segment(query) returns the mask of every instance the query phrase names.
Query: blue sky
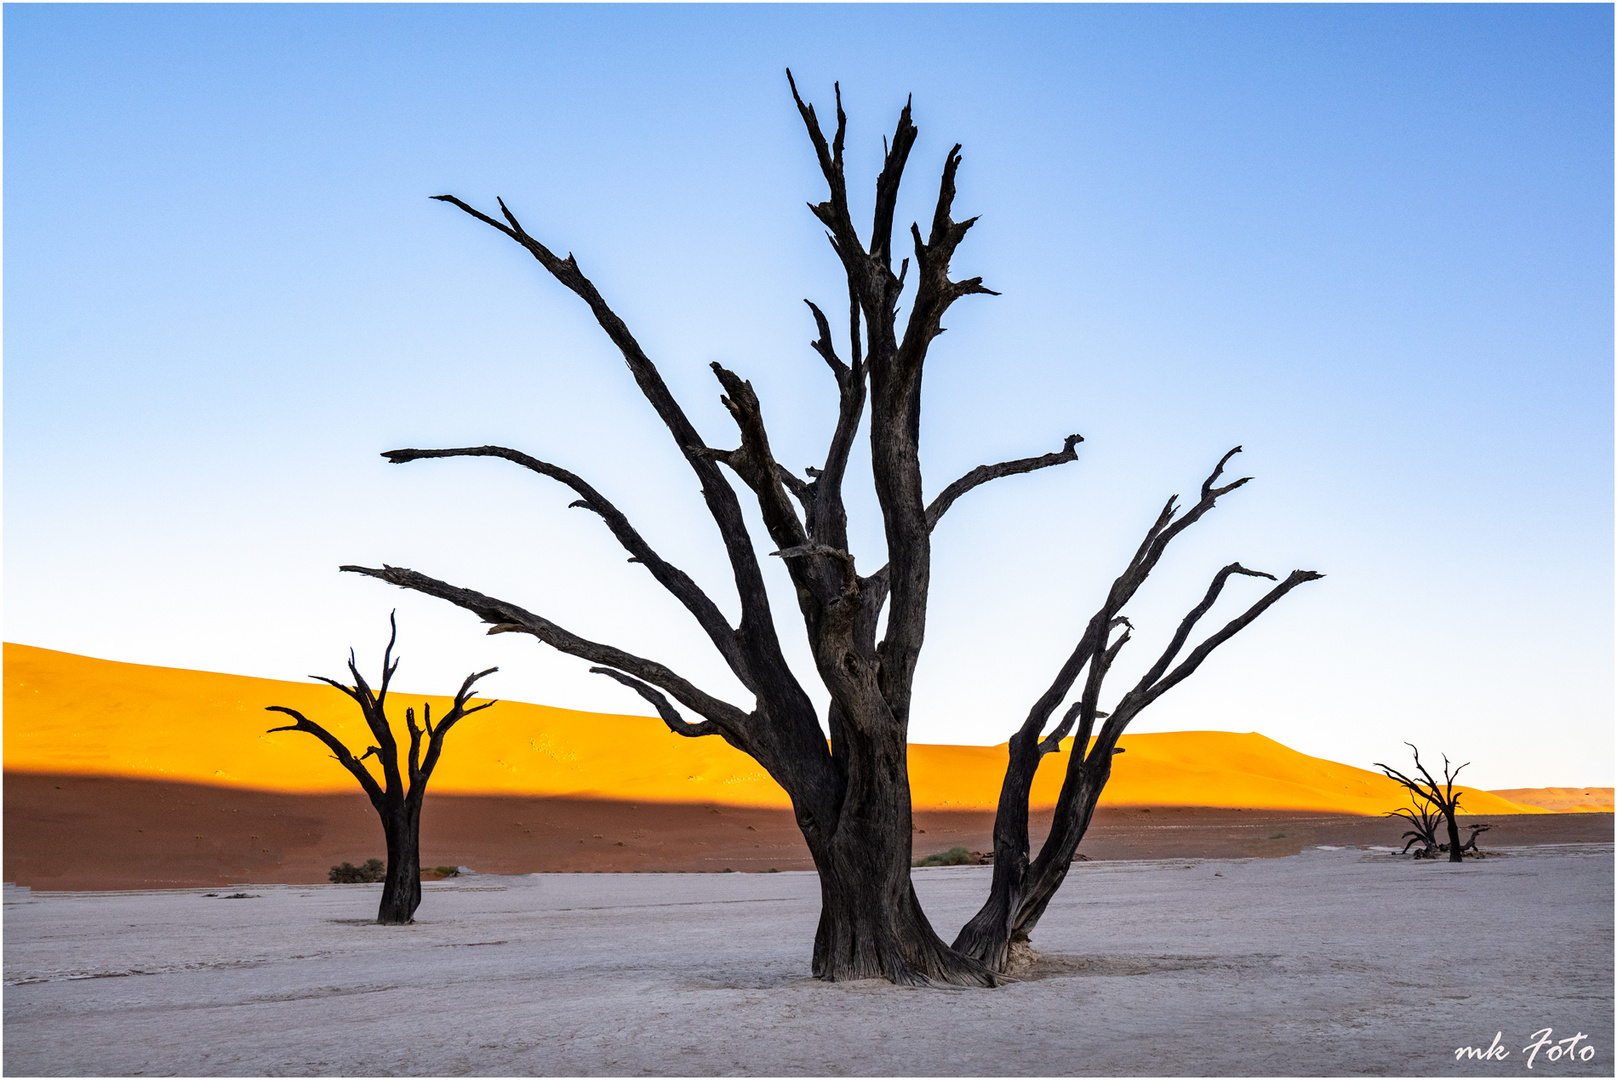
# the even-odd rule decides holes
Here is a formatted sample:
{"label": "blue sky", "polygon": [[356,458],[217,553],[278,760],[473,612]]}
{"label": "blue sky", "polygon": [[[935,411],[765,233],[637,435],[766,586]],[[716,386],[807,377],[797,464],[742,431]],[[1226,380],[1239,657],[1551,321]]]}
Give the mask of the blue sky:
{"label": "blue sky", "polygon": [[[977,463],[1050,451],[1072,430],[1085,435],[1079,463],[978,490],[940,525],[913,739],[1002,742],[1044,686],[1166,495],[1191,491],[1228,446],[1255,479],[1182,540],[1136,603],[1138,667],[1224,562],[1323,571],[1136,722],[1135,730],[1255,729],[1307,752],[1360,765],[1402,758],[1404,739],[1473,763],[1466,777],[1485,786],[1612,783],[1612,11],[1608,6],[710,7],[15,5],[5,8],[5,639],[117,659],[289,678],[338,671],[349,644],[375,664],[390,607],[401,612],[404,686],[444,693],[468,670],[499,663],[498,695],[603,711],[643,711],[630,693],[525,639],[485,638],[469,614],[335,571],[344,562],[401,564],[513,600],[579,631],[647,653],[746,703],[679,610],[558,487],[495,460],[385,465],[378,452],[398,446],[509,444],[584,473],[729,609],[727,577],[691,478],[587,312],[514,245],[428,196],[448,191],[487,207],[501,194],[534,233],[578,260],[647,347],[711,444],[734,438],[706,365],[717,359],[754,381],[786,463],[819,461],[834,401],[802,298],[838,305],[837,263],[804,205],[823,189],[784,82],[787,65],[823,111],[839,78],[850,117],[849,184],[866,215],[883,138],[910,93],[920,132],[899,217],[926,220],[948,146],[964,143],[957,212],[983,216],[954,263],[1005,294],[957,304],[929,364],[922,451],[933,491]],[[855,501],[855,555],[869,569],[883,557],[872,499]]]}

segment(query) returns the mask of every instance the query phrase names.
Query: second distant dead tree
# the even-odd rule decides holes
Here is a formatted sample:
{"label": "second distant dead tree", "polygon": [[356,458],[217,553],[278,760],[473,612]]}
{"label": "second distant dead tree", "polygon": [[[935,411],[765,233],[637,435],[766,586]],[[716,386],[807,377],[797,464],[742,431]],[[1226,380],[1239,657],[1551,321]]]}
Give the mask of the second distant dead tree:
{"label": "second distant dead tree", "polygon": [[[421,900],[419,843],[421,810],[428,782],[439,760],[445,736],[464,717],[492,706],[496,702],[468,705],[474,684],[497,668],[471,674],[464,681],[449,711],[434,725],[429,703],[423,703],[421,724],[417,724],[414,708],[405,709],[408,749],[401,761],[400,746],[385,711],[388,688],[399,662],[391,657],[397,636],[396,620],[390,616],[392,632],[383,658],[381,684],[373,691],[359,671],[351,649],[348,665],[354,686],[321,676],[310,676],[342,691],[358,704],[375,743],[356,757],[341,740],[294,709],[276,705],[266,709],[291,716],[296,723],[269,731],[304,731],[318,738],[358,781],[381,819],[386,841],[386,871],[377,922],[389,925],[410,924]],[[380,783],[363,762],[374,755],[382,768]]]}
{"label": "second distant dead tree", "polygon": [[1415,852],[1415,858],[1435,858],[1439,847],[1436,832],[1442,816],[1440,812],[1429,800],[1412,792],[1412,807],[1389,812],[1386,816],[1400,818],[1412,827],[1401,835],[1407,841],[1400,854],[1407,854],[1410,848],[1418,844],[1422,846]]}
{"label": "second distant dead tree", "polygon": [[1449,839],[1447,847],[1450,862],[1463,862],[1462,846],[1455,817],[1461,797],[1454,789],[1454,782],[1460,771],[1470,762],[1451,768],[1449,760],[1444,754],[1443,771],[1444,781],[1440,784],[1420,761],[1418,749],[1413,744],[1405,743],[1410,746],[1414,756],[1416,776],[1411,777],[1383,763],[1375,763],[1386,775],[1406,788],[1415,799],[1417,807],[1424,803],[1434,806],[1444,819]]}

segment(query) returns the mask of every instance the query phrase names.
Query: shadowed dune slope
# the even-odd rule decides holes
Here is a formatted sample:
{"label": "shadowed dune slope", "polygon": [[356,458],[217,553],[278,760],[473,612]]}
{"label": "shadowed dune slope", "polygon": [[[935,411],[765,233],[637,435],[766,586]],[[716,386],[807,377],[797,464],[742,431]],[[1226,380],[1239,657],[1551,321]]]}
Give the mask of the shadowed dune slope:
{"label": "shadowed dune slope", "polygon": [[[289,792],[354,792],[356,785],[313,738],[299,733],[265,734],[283,718],[263,710],[272,703],[298,709],[358,749],[370,743],[357,709],[349,699],[327,686],[116,662],[9,643],[4,645],[5,771],[142,778]],[[656,718],[589,713],[515,702],[505,702],[456,726],[432,783],[437,793],[587,798],[785,808],[787,797],[754,762],[716,738],[687,739],[673,734]],[[1178,732],[1125,736],[1103,803],[1113,805],[1240,807],[1379,815],[1404,804],[1401,788],[1377,773],[1301,754],[1257,733]],[[1006,759],[1006,748],[915,744],[910,751],[914,804],[918,810],[990,810],[995,806]],[[1048,755],[1034,784],[1033,807],[1053,806],[1069,755]],[[1462,807],[1471,814],[1546,813],[1487,792],[1467,788]],[[404,708],[427,701],[440,716],[450,701],[393,691],[389,711],[401,726]]]}

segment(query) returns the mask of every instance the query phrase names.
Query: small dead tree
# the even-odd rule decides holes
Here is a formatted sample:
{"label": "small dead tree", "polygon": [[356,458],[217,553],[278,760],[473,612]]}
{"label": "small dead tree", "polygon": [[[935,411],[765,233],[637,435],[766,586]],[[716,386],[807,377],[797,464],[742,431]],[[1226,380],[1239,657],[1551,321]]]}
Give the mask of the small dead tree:
{"label": "small dead tree", "polygon": [[1455,817],[1462,795],[1454,791],[1454,782],[1460,771],[1470,762],[1451,768],[1449,760],[1444,754],[1443,769],[1444,783],[1439,783],[1420,761],[1418,748],[1408,742],[1414,757],[1417,776],[1411,777],[1383,763],[1375,763],[1386,775],[1406,788],[1415,799],[1429,803],[1441,814],[1446,826],[1449,841],[1446,847],[1451,862],[1463,862],[1462,846]]}
{"label": "small dead tree", "polygon": [[1415,854],[1415,858],[1435,858],[1438,851],[1437,829],[1441,821],[1441,814],[1431,802],[1423,797],[1411,793],[1413,805],[1409,808],[1392,811],[1384,816],[1401,818],[1412,827],[1401,835],[1407,841],[1400,854],[1407,854],[1412,846],[1418,843],[1422,846]]}
{"label": "small dead tree", "polygon": [[[561,257],[529,232],[501,199],[495,216],[450,195],[435,196],[510,238],[587,305],[694,473],[728,558],[741,615],[735,624],[689,576],[660,556],[610,501],[576,473],[512,448],[493,446],[386,451],[390,463],[457,457],[501,458],[569,487],[578,506],[598,515],[626,553],[684,606],[753,700],[748,707],[721,700],[653,659],[586,639],[521,606],[400,567],[341,567],[453,603],[489,623],[489,633],[523,632],[640,694],[678,735],[718,736],[756,760],[787,793],[819,875],[823,906],[813,948],[813,974],[832,981],[878,977],[905,984],[993,985],[1001,981],[1003,947],[950,948],[927,921],[911,883],[912,831],[907,749],[913,682],[926,627],[932,533],[955,502],[986,482],[1076,461],[1080,435],[1067,435],[1060,450],[976,467],[925,498],[919,458],[923,368],[950,306],[969,295],[994,295],[979,277],[951,278],[951,261],[977,218],[952,219],[960,146],[945,154],[929,229],[910,225],[913,256],[894,266],[895,213],[901,178],[918,133],[906,104],[886,145],[867,236],[855,226],[844,169],[845,116],[837,88],[836,127],[830,138],[787,72],[792,94],[828,189],[824,201],[810,204],[844,270],[848,302],[845,339],[818,304],[806,301],[818,335],[810,343],[835,380],[839,401],[823,462],[797,475],[776,461],[754,387],[717,363],[711,365],[737,430],[735,449],[713,448],[698,432],[633,334],[569,255]],[[1015,926],[1030,927],[1063,877],[1107,773],[1115,743],[1129,719],[1194,670],[1210,651],[1296,585],[1319,576],[1301,570],[1169,670],[1189,633],[1231,575],[1254,573],[1234,564],[1223,571],[1150,677],[1115,707],[1092,752],[1070,771],[1061,809],[1061,832],[1030,877],[1025,870],[996,894]],[[1171,539],[1244,480],[1217,488],[1208,481],[1198,505],[1180,519],[1171,500],[1063,671],[1048,706],[1020,732],[1001,805],[1006,850],[1015,849],[1016,818],[1026,833],[1026,791],[1038,759],[1061,735],[1039,740],[1043,726],[1085,664],[1094,662],[1084,702],[1063,721],[1089,738],[1102,678],[1123,641],[1107,642],[1126,604]],[[738,477],[755,499],[770,546],[791,581],[811,656],[831,702],[823,718],[785,660],[756,548],[730,476]],[[843,480],[868,406],[872,482],[885,529],[886,564],[859,574],[850,546]],[[908,316],[899,315],[908,281]]]}
{"label": "small dead tree", "polygon": [[[383,657],[381,681],[374,692],[359,671],[352,649],[348,661],[353,687],[323,676],[310,676],[343,692],[358,704],[375,743],[357,757],[334,735],[293,708],[275,705],[265,709],[291,716],[296,723],[268,730],[305,732],[317,737],[358,781],[380,817],[386,843],[386,869],[377,922],[388,925],[410,924],[421,900],[419,843],[421,810],[428,782],[439,761],[446,735],[464,717],[492,706],[494,701],[468,705],[475,682],[499,669],[493,667],[465,678],[448,712],[434,725],[430,703],[423,703],[421,725],[417,724],[413,707],[404,712],[409,745],[401,763],[400,746],[385,711],[388,688],[399,663],[391,657],[397,637],[396,619],[390,615],[391,635]],[[383,773],[380,784],[363,762],[374,755],[379,762]]]}

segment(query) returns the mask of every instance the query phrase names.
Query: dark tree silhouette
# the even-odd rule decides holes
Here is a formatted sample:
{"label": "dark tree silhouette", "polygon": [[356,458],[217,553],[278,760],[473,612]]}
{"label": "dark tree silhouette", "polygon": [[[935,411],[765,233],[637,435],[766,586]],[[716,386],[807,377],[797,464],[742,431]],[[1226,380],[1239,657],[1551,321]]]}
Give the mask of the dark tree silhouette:
{"label": "dark tree silhouette", "polygon": [[1418,749],[1413,744],[1405,743],[1411,747],[1418,776],[1411,777],[1383,763],[1375,763],[1387,776],[1404,786],[1416,799],[1432,804],[1441,813],[1446,825],[1449,841],[1446,847],[1451,862],[1463,862],[1462,846],[1455,817],[1462,795],[1454,791],[1454,780],[1469,762],[1451,769],[1449,759],[1444,755],[1443,773],[1444,781],[1440,784],[1420,761]]}
{"label": "dark tree silhouette", "polygon": [[[1131,638],[1132,626],[1121,611],[1149,575],[1170,542],[1211,510],[1220,497],[1246,484],[1250,477],[1216,486],[1224,467],[1240,446],[1224,455],[1202,486],[1199,501],[1180,517],[1175,498],[1170,498],[1054,680],[1009,742],[1009,761],[996,816],[994,869],[989,899],[958,936],[952,947],[1000,972],[1016,966],[1027,953],[1030,934],[1067,874],[1109,776],[1118,741],[1133,718],[1196,670],[1209,655],[1298,585],[1324,577],[1315,571],[1297,570],[1176,662],[1199,622],[1212,608],[1232,575],[1276,579],[1233,562],[1216,572],[1201,602],[1185,615],[1170,642],[1152,666],[1107,714],[1098,710],[1101,688],[1120,650]],[[1048,835],[1037,857],[1030,860],[1028,806],[1034,777],[1043,755],[1056,752],[1067,735],[1073,734],[1072,752]],[[1044,735],[1045,726],[1087,666],[1084,689],[1053,730]],[[1091,744],[1097,719],[1105,721]]]}
{"label": "dark tree silhouette", "polygon": [[1461,849],[1462,855],[1466,851],[1475,852],[1480,858],[1483,854],[1477,846],[1477,839],[1480,834],[1491,829],[1491,824],[1479,823],[1474,823],[1467,826],[1471,831],[1471,835]]}
{"label": "dark tree silhouette", "polygon": [[1406,855],[1417,842],[1422,848],[1416,852],[1415,858],[1435,858],[1438,851],[1437,829],[1443,817],[1436,807],[1422,796],[1411,793],[1412,807],[1390,812],[1384,816],[1401,818],[1412,827],[1400,836],[1407,841],[1401,853]]}
{"label": "dark tree silhouette", "polygon": [[[380,817],[386,841],[386,870],[377,921],[387,925],[410,924],[421,899],[419,843],[421,809],[430,777],[440,758],[445,736],[464,717],[490,707],[495,701],[467,706],[475,683],[498,668],[470,674],[464,681],[449,711],[435,724],[431,720],[430,703],[423,703],[422,721],[418,727],[413,707],[405,710],[408,749],[401,766],[400,748],[385,711],[387,690],[399,663],[391,657],[397,637],[396,620],[390,615],[391,636],[384,654],[380,684],[374,692],[359,672],[352,649],[347,664],[354,683],[352,687],[323,676],[310,676],[342,691],[358,703],[376,745],[371,745],[358,758],[335,736],[294,709],[271,705],[265,710],[287,714],[296,722],[269,731],[301,731],[316,736],[358,781]],[[381,765],[383,776],[380,784],[363,763],[374,755]],[[422,751],[423,735],[426,741],[425,755]]]}
{"label": "dark tree silhouette", "polygon": [[[917,134],[907,103],[886,146],[867,240],[859,235],[849,206],[843,154],[847,122],[837,89],[836,128],[830,139],[787,73],[794,99],[828,187],[827,199],[811,205],[844,269],[848,299],[845,354],[822,307],[806,300],[817,334],[810,344],[832,373],[840,399],[823,461],[800,476],[779,465],[771,448],[759,400],[749,382],[718,364],[711,365],[739,434],[735,449],[714,448],[699,434],[632,333],[569,256],[560,257],[528,232],[502,200],[494,217],[450,195],[435,196],[511,238],[589,307],[697,478],[729,560],[741,613],[734,626],[687,574],[660,557],[610,500],[570,470],[504,446],[391,450],[383,455],[393,463],[445,457],[500,457],[560,483],[579,496],[573,504],[598,514],[621,546],[685,607],[753,700],[750,709],[721,700],[655,660],[591,641],[515,604],[399,567],[342,567],[457,604],[491,624],[488,633],[526,633],[641,694],[676,734],[719,737],[755,759],[787,792],[821,880],[822,910],[813,950],[813,973],[832,980],[879,977],[902,983],[996,984],[1001,965],[990,949],[971,955],[946,945],[927,921],[911,885],[911,808],[906,755],[913,680],[925,630],[932,532],[955,501],[986,482],[1075,461],[1080,435],[1068,435],[1058,451],[975,467],[926,499],[918,453],[923,368],[947,310],[963,297],[992,293],[978,277],[951,278],[951,259],[976,219],[952,219],[960,146],[946,154],[929,230],[910,226],[914,257],[893,265],[894,216],[901,177]],[[771,547],[790,577],[815,668],[831,699],[824,722],[784,658],[758,555],[736,492],[721,465],[747,485],[757,504]],[[1201,504],[1177,521],[1171,502],[1074,655],[1062,694],[1085,663],[1102,654],[1108,664],[1122,642],[1106,643],[1122,608],[1172,538],[1238,483],[1204,491]],[[868,405],[873,484],[885,528],[887,564],[860,574],[849,546],[843,487],[849,457]],[[1195,612],[1153,676],[1119,705],[1100,739],[1113,741],[1133,715],[1186,675],[1219,643],[1301,580],[1295,575],[1171,671],[1166,668],[1206,604]],[[1069,862],[1113,748],[1108,744],[1062,805],[1070,823],[1033,885],[1041,912]],[[1086,737],[1097,714],[1092,699],[1075,713]],[[1023,779],[1014,760],[1005,798],[1014,803]],[[1035,755],[1043,720],[1060,701],[1059,694],[1036,724],[1029,718]],[[1231,574],[1251,572],[1234,565],[1218,575],[1207,605]],[[909,281],[909,315],[900,323],[898,303]]]}

